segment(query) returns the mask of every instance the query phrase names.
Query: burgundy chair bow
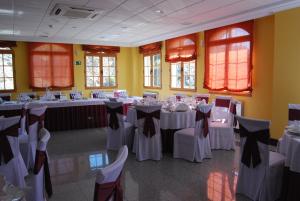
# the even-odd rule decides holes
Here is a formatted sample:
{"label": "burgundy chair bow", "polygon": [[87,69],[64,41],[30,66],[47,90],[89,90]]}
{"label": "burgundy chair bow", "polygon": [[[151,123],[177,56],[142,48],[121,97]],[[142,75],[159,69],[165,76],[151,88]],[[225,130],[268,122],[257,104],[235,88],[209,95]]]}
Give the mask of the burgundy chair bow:
{"label": "burgundy chair bow", "polygon": [[27,132],[29,132],[29,126],[33,125],[34,123],[38,122],[38,131],[42,128],[44,127],[45,113],[43,113],[43,114],[39,116],[37,115],[32,114],[28,114]]}
{"label": "burgundy chair bow", "polygon": [[20,126],[20,124],[18,123],[15,124],[9,127],[4,130],[0,131],[0,164],[1,166],[2,157],[3,155],[4,163],[6,164],[14,157],[10,144],[7,138],[7,136],[18,137],[18,130]]}
{"label": "burgundy chair bow", "polygon": [[120,107],[114,108],[106,107],[107,113],[111,114],[110,115],[109,120],[109,127],[114,130],[117,130],[119,127],[119,121],[117,115],[117,113],[122,115],[123,113],[123,108],[121,105]]}
{"label": "burgundy chair bow", "polygon": [[122,172],[121,172],[116,181],[108,183],[99,184],[97,183],[95,184],[94,197],[94,201],[108,201],[113,194],[114,194],[115,197],[114,201],[123,201],[123,191],[121,185],[121,176]]}
{"label": "burgundy chair bow", "polygon": [[36,176],[40,171],[43,165],[44,165],[44,173],[45,187],[47,194],[49,198],[51,197],[53,193],[52,189],[52,185],[51,180],[49,167],[47,154],[46,151],[44,151],[36,150],[36,154],[35,161],[34,169],[33,171]]}
{"label": "burgundy chair bow", "polygon": [[237,124],[237,120],[235,116],[236,116],[236,104],[234,103],[232,103],[230,107],[230,112],[234,115],[233,124],[234,128]]}
{"label": "burgundy chair bow", "polygon": [[229,99],[216,99],[215,104],[215,106],[220,107],[224,107],[229,108],[231,100]]}
{"label": "burgundy chair bow", "polygon": [[267,145],[269,144],[269,138],[270,134],[269,133],[269,129],[260,130],[260,131],[251,132],[249,131],[240,124],[240,130],[239,128],[240,133],[240,137],[246,137],[246,141],[244,147],[241,160],[243,164],[250,168],[251,162],[254,168],[261,163],[260,153],[259,150],[257,142],[259,141],[260,142]]}
{"label": "burgundy chair bow", "polygon": [[177,94],[176,99],[177,101],[181,101],[181,99],[182,97],[178,95]]}
{"label": "burgundy chair bow", "polygon": [[153,112],[149,113],[144,112],[140,110],[137,110],[137,119],[145,118],[144,126],[143,129],[143,133],[146,137],[150,137],[150,138],[155,135],[156,131],[155,132],[155,127],[154,123],[153,118],[160,119],[160,110],[157,110]]}
{"label": "burgundy chair bow", "polygon": [[200,101],[205,100],[207,104],[209,100],[209,98],[207,97],[203,97],[199,96],[195,98],[197,99],[195,100]]}
{"label": "burgundy chair bow", "polygon": [[209,130],[208,121],[209,116],[210,118],[211,110],[209,112],[205,113],[198,110],[196,112],[196,121],[204,120],[202,121],[204,121],[203,124],[203,134],[205,138],[208,134]]}
{"label": "burgundy chair bow", "polygon": [[289,121],[300,120],[300,110],[296,109],[289,109],[289,115],[288,113],[289,117]]}

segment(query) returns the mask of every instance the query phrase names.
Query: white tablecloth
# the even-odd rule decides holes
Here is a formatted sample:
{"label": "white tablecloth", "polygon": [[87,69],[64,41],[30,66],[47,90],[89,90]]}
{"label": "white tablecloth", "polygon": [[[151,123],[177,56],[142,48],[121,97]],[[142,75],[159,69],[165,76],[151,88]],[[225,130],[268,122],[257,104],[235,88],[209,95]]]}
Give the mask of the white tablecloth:
{"label": "white tablecloth", "polygon": [[[160,125],[161,129],[177,129],[190,128],[195,126],[195,119],[196,111],[192,110],[184,112],[172,112],[166,111],[162,109],[161,112],[160,121]],[[132,108],[128,109],[127,117],[127,121],[135,125],[136,125],[137,119],[136,109]]]}
{"label": "white tablecloth", "polygon": [[290,133],[285,130],[284,133],[284,134],[280,141],[279,148],[279,152],[284,155],[285,155],[286,159],[285,162],[285,166],[289,167],[290,170],[296,172],[300,173],[300,157],[299,159],[300,151],[300,136],[295,135]]}
{"label": "white tablecloth", "polygon": [[[85,99],[81,100],[77,100],[53,101],[43,101],[41,100],[37,101],[33,101],[29,103],[32,104],[40,104],[45,105],[49,108],[68,107],[76,106],[95,105],[99,105],[104,104],[105,101],[109,101],[109,99]],[[18,102],[13,101],[9,102],[5,102],[2,104],[0,104],[0,110],[17,110],[22,108],[25,103],[21,102]],[[125,103],[133,103],[133,101],[139,99],[137,98],[126,98],[128,99],[123,98],[119,98],[118,101]]]}

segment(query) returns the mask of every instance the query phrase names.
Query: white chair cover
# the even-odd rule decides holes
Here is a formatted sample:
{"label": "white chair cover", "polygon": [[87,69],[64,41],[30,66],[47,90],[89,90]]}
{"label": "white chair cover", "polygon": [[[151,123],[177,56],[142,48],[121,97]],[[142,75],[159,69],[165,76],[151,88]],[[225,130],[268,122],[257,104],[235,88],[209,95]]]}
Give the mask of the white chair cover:
{"label": "white chair cover", "polygon": [[[118,154],[116,160],[111,164],[101,169],[100,170],[97,175],[96,179],[96,186],[97,186],[97,184],[104,184],[112,182],[115,182],[120,176],[125,163],[128,156],[128,150],[127,146],[123,146],[119,149]],[[111,196],[109,200],[109,201],[113,201],[115,197]],[[97,193],[95,192],[94,195],[98,196],[102,196],[100,195],[96,195]],[[95,191],[97,190],[97,187],[96,188],[95,186]],[[96,199],[94,198],[94,200],[98,200]]]}
{"label": "white chair cover", "polygon": [[[209,124],[210,137],[210,141],[211,149],[215,149],[234,150],[235,148],[235,143],[234,124],[234,119],[235,115],[232,113],[235,111],[230,108],[227,118],[227,122],[223,123],[224,122],[215,121],[211,121]],[[233,107],[234,104],[231,104],[230,107]]]}
{"label": "white chair cover", "polygon": [[121,113],[117,113],[117,116],[119,128],[115,129],[114,129],[109,126],[111,122],[110,121],[110,115],[111,114],[107,113],[108,122],[107,133],[107,149],[112,150],[118,150],[122,147],[121,146],[127,144],[125,145],[131,146],[132,142],[133,129],[133,125],[128,122],[124,122],[123,107],[123,106],[122,102],[105,102],[107,108],[113,109],[120,108]]}
{"label": "white chair cover", "polygon": [[[143,134],[144,128],[145,119],[142,118],[137,120],[137,128],[135,132],[133,151],[134,152],[136,153],[136,157],[138,161],[148,160],[149,159],[156,160],[160,160],[162,157],[161,139],[160,124],[160,119],[152,118],[152,119],[154,123],[155,130],[155,134],[151,137],[146,137],[144,133]],[[139,110],[146,113],[150,113],[161,110],[161,106],[136,106],[137,113]]]}
{"label": "white chair cover", "polygon": [[[18,137],[7,136],[13,155],[13,158],[6,164],[3,162],[1,162],[0,169],[0,174],[5,176],[7,181],[21,188],[25,187],[25,182],[24,177],[28,175],[28,172],[25,164],[20,152],[19,145],[19,141]],[[14,116],[16,117],[2,118],[0,120],[0,131],[2,131],[8,128],[13,125],[18,124],[20,120],[20,116]]]}
{"label": "white chair cover", "polygon": [[[28,169],[33,168],[35,159],[35,155],[37,147],[39,136],[38,137],[39,129],[39,122],[37,121],[31,125],[28,126],[28,130],[27,147],[26,153],[23,153],[23,150],[22,153]],[[27,106],[29,107],[28,112],[28,116],[33,115],[38,116],[44,116],[47,108],[47,106],[41,106],[32,104],[32,105]],[[44,121],[41,121],[42,125],[44,125]],[[22,142],[21,146],[24,146]],[[30,116],[28,119],[29,122],[30,118]],[[26,147],[26,142],[25,145]]]}
{"label": "white chair cover", "polygon": [[300,123],[300,104],[288,104],[289,113],[288,124],[289,125],[293,124],[295,120],[296,121],[299,121]]}
{"label": "white chair cover", "polygon": [[205,100],[206,104],[208,104],[209,100],[210,94],[197,94],[193,97],[197,100],[195,101],[200,101]]}
{"label": "white chair cover", "polygon": [[155,92],[144,92],[143,94],[143,98],[145,98],[150,97],[154,99],[158,99],[159,94]]}
{"label": "white chair cover", "polygon": [[[241,158],[236,191],[237,192],[245,195],[253,200],[266,201],[273,201],[278,199],[280,195],[281,189],[281,183],[283,174],[284,164],[284,156],[278,153],[273,152],[269,152],[268,144],[265,144],[259,141],[257,141],[258,148],[261,161],[256,167],[253,167],[253,159],[250,168],[242,162],[242,155],[245,149],[246,137],[241,137],[240,144],[241,142]],[[249,119],[243,117],[237,116],[237,119],[240,125],[250,132],[255,132],[265,130],[269,130],[270,121],[261,120]]]}
{"label": "white chair cover", "polygon": [[[29,186],[28,184],[28,186],[30,190],[26,195],[26,199],[32,201],[45,201],[47,200],[46,197],[44,189],[45,189],[45,185],[44,174],[45,174],[44,169],[44,164],[43,164],[40,170],[37,174],[32,174],[28,179]],[[39,130],[39,133],[40,139],[38,143],[37,150],[42,151],[47,153],[47,144],[51,137],[49,132],[47,129],[43,128]]]}
{"label": "white chair cover", "polygon": [[[205,137],[203,127],[204,121],[202,118],[201,120],[195,122],[195,128],[188,128],[177,131],[174,135],[174,148],[173,157],[176,158],[182,158],[191,161],[202,162],[203,159],[212,157],[210,145],[209,134]],[[206,105],[198,105],[197,109],[201,112],[206,114],[210,112],[212,107],[211,103],[208,105],[204,104]]]}
{"label": "white chair cover", "polygon": [[228,121],[229,117],[229,112],[230,104],[232,100],[232,97],[230,96],[216,96],[214,103],[214,107],[212,108],[211,119],[215,121],[215,120],[224,119],[227,121]]}

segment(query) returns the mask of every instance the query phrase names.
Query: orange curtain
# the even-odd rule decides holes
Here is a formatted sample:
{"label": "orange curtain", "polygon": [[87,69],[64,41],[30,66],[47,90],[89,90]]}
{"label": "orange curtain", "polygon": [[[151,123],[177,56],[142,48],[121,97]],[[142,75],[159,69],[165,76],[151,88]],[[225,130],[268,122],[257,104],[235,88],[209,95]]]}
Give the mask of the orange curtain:
{"label": "orange curtain", "polygon": [[162,46],[162,42],[156,42],[154,43],[153,43],[145,45],[139,47],[139,53],[144,54],[151,54],[156,53],[161,51]]}
{"label": "orange curtain", "polygon": [[73,60],[73,45],[69,44],[43,43],[28,43],[29,64],[30,86],[33,88],[40,89],[49,87],[56,88],[69,88],[74,86]]}
{"label": "orange curtain", "polygon": [[240,23],[219,28],[207,31],[205,31],[205,71],[204,88],[211,90],[220,91],[225,90],[235,92],[252,91],[252,79],[251,75],[252,67],[252,57],[253,35],[253,21],[249,21]]}
{"label": "orange curtain", "polygon": [[16,47],[17,46],[16,41],[4,41],[0,40],[0,47]]}
{"label": "orange curtain", "polygon": [[166,52],[165,61],[167,62],[171,62],[188,61],[195,60],[197,57],[197,46],[198,42],[197,37],[198,39],[197,34],[189,34],[191,35],[187,35],[167,40],[166,41]]}
{"label": "orange curtain", "polygon": [[100,53],[111,54],[115,54],[120,52],[120,47],[116,46],[109,46],[93,45],[82,45],[82,50],[85,51],[92,53]]}

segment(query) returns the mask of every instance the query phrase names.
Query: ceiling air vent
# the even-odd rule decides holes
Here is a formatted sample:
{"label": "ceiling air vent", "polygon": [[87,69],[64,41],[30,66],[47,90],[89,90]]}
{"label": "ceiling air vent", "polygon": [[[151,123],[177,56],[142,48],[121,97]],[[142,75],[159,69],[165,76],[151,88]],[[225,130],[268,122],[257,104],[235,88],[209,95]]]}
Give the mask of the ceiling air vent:
{"label": "ceiling air vent", "polygon": [[56,4],[52,10],[50,14],[52,16],[57,16],[64,17],[72,19],[94,19],[102,12],[103,12],[102,10],[94,9],[93,8],[81,7],[71,6],[63,4]]}

